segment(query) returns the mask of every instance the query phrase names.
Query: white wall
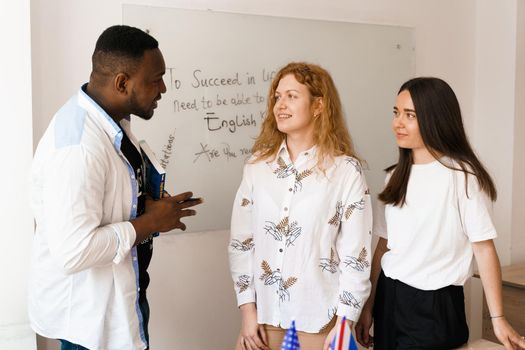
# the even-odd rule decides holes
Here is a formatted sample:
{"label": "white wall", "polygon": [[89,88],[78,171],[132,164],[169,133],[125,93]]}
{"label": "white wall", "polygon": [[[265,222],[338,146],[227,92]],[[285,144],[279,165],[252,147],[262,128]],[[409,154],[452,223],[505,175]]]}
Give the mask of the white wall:
{"label": "white wall", "polygon": [[[523,226],[517,221],[509,222],[519,216],[512,208],[516,203],[512,196],[515,177],[523,174],[523,156],[512,148],[523,144],[523,132],[512,131],[516,123],[515,110],[521,111],[520,119],[523,124],[523,106],[518,108],[514,91],[516,71],[516,14],[517,0],[502,1],[496,0],[377,0],[373,2],[356,0],[336,0],[324,2],[314,0],[264,1],[232,0],[149,0],[132,3],[196,9],[209,9],[232,12],[373,23],[415,26],[416,74],[440,76],[450,83],[460,99],[467,129],[475,147],[496,180],[501,199],[495,207],[495,221],[500,233],[497,244],[502,262],[509,263],[511,258],[511,243]],[[234,305],[234,296],[229,278],[226,256],[227,230],[165,237],[158,240],[151,270],[153,280],[150,295],[152,302],[152,341],[154,349],[231,349],[239,324],[239,317]],[[90,70],[90,58],[96,38],[105,27],[121,22],[121,0],[70,1],[66,0],[32,0],[32,5],[34,138],[38,141],[52,115],[87,78]],[[479,284],[469,287],[469,310],[480,310]],[[472,339],[480,336],[479,314],[472,313],[471,328]],[[194,279],[186,271],[187,264],[196,264],[203,273]],[[195,257],[193,247],[204,247],[204,254]],[[516,175],[513,162],[522,164]],[[523,98],[523,78],[520,79],[521,94]],[[523,59],[523,49],[517,53]],[[523,4],[519,10],[523,17]]]}
{"label": "white wall", "polygon": [[523,200],[525,197],[525,157],[523,151],[525,148],[525,65],[523,64],[525,61],[525,1],[517,1],[517,24],[516,33],[517,39],[516,58],[515,107],[514,144],[514,150],[512,196],[512,222],[511,259],[512,263],[525,262],[525,201]]}
{"label": "white wall", "polygon": [[30,0],[18,0],[18,1],[0,1],[0,41],[2,45],[2,54],[0,60],[0,102],[3,125],[0,129],[0,147],[2,151],[2,171],[0,171],[0,181],[3,191],[0,206],[1,223],[0,238],[2,249],[0,256],[0,275],[2,279],[0,290],[0,349],[8,349],[27,350],[36,348],[35,337],[29,326],[26,305],[26,283],[29,264],[30,243],[32,238],[33,222],[28,202],[28,176],[32,155],[31,71],[30,30]]}
{"label": "white wall", "polygon": [[516,54],[516,0],[502,2],[490,1],[478,1],[476,8],[476,47],[475,122],[472,134],[477,151],[485,165],[490,169],[496,183],[498,191],[498,200],[495,206],[495,218],[499,235],[496,245],[500,254],[501,262],[505,265],[510,263],[511,220],[512,216],[512,194],[514,130]]}

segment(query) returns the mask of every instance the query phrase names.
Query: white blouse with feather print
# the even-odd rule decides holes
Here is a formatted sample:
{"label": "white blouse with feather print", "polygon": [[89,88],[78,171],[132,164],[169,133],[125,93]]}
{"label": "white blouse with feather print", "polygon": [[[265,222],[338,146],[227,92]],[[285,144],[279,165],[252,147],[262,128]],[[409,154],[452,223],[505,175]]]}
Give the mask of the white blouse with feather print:
{"label": "white blouse with feather print", "polygon": [[325,162],[325,172],[317,167],[317,150],[316,146],[298,155],[295,164],[291,161],[284,141],[274,160],[253,162],[248,161],[244,168],[243,177],[234,202],[231,225],[231,237],[228,248],[231,272],[239,306],[246,303],[256,302],[258,322],[288,329],[294,319],[297,330],[312,333],[324,331],[334,317],[342,315],[356,322],[370,292],[369,276],[370,272],[372,216],[371,199],[360,162],[353,157],[339,156]]}

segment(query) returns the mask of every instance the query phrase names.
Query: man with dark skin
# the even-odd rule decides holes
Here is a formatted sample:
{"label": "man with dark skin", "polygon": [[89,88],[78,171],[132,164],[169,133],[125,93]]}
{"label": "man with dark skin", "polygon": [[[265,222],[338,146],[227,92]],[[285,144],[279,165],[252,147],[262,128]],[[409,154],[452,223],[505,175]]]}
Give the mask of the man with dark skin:
{"label": "man with dark skin", "polygon": [[[117,73],[109,72],[103,69],[95,70],[91,73],[90,80],[86,87],[86,93],[111,116],[114,121],[118,123],[132,114],[146,120],[151,119],[157,106],[157,101],[161,99],[161,95],[167,91],[163,79],[165,72],[165,63],[161,51],[157,48],[145,51],[141,62],[131,76],[126,72],[122,71]],[[131,221],[136,231],[135,246],[155,232],[164,232],[174,229],[185,230],[185,225],[179,220],[185,216],[195,215],[195,210],[183,210],[202,202],[202,198],[188,201],[192,195],[191,191],[172,197],[168,197],[158,201],[146,199],[146,213]]]}
{"label": "man with dark skin", "polygon": [[44,337],[60,339],[62,350],[79,349],[147,349],[149,341],[148,326],[149,308],[145,293],[150,280],[147,271],[152,255],[154,233],[186,228],[181,218],[197,214],[191,207],[203,202],[201,198],[193,198],[190,191],[170,197],[166,192],[160,200],[152,200],[144,189],[144,165],[138,144],[130,129],[130,114],[146,120],[152,119],[158,101],[167,90],[163,80],[166,65],[156,40],[141,30],[127,26],[114,26],[105,30],[98,39],[92,58],[93,68],[89,81],[57,112],[41,140],[35,153],[32,172],[33,206],[37,226],[33,246],[33,259],[29,290],[29,312],[32,328]]}

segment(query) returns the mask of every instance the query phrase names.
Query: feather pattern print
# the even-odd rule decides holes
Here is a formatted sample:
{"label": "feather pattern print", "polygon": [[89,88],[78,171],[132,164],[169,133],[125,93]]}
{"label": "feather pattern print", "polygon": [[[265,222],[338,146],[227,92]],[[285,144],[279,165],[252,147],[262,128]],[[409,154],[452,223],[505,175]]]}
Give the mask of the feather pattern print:
{"label": "feather pattern print", "polygon": [[330,258],[321,258],[319,267],[321,267],[322,271],[327,271],[333,274],[336,273],[338,268],[339,262],[337,258],[336,254],[333,248],[331,248]]}
{"label": "feather pattern print", "polygon": [[291,276],[284,281],[281,274],[280,269],[272,270],[270,266],[266,260],[263,260],[261,264],[261,268],[263,272],[260,277],[260,281],[264,281],[264,285],[268,285],[266,286],[277,284],[277,292],[279,296],[281,302],[288,300],[290,300],[290,294],[289,289],[298,281],[297,277]]}
{"label": "feather pattern print", "polygon": [[248,251],[252,249],[254,247],[253,238],[247,238],[247,239],[241,242],[241,241],[237,239],[233,239],[230,244],[230,246],[234,249],[242,251]]}
{"label": "feather pattern print", "polygon": [[238,281],[235,283],[239,290],[238,289],[238,294],[239,294],[247,290],[250,284],[251,279],[250,276],[246,275],[242,275],[238,277]]}
{"label": "feather pattern print", "polygon": [[357,271],[363,271],[371,265],[367,259],[367,257],[368,253],[365,247],[363,247],[360,252],[359,256],[357,257],[349,256],[345,259],[344,263],[346,267],[349,267]]}
{"label": "feather pattern print", "polygon": [[344,291],[343,292],[339,297],[341,303],[352,307],[358,309],[362,308],[361,307],[361,303],[357,301],[350,291]]}
{"label": "feather pattern print", "polygon": [[270,234],[275,240],[280,241],[285,239],[287,247],[293,244],[297,238],[301,235],[302,228],[298,224],[296,220],[289,224],[289,217],[285,217],[277,224],[271,221],[267,221],[264,227],[266,234]]}
{"label": "feather pattern print", "polygon": [[336,204],[336,211],[334,215],[328,222],[328,224],[336,226],[339,225],[343,215],[343,210],[342,201],[338,201]]}
{"label": "feather pattern print", "polygon": [[345,160],[348,163],[346,164],[351,164],[356,170],[359,174],[362,174],[362,166],[360,162],[356,159],[352,157],[346,157]]}
{"label": "feather pattern print", "polygon": [[278,167],[272,172],[280,179],[286,178],[293,175],[295,177],[295,181],[293,187],[293,192],[295,193],[302,190],[303,184],[303,180],[309,176],[313,174],[313,168],[304,170],[300,172],[297,171],[294,166],[293,163],[287,164],[281,156],[276,160]]}
{"label": "feather pattern print", "polygon": [[285,178],[293,174],[295,174],[296,170],[294,168],[293,163],[291,163],[287,165],[285,161],[284,161],[282,157],[279,157],[277,160],[278,167],[274,172],[277,176],[277,178],[281,178],[279,179]]}
{"label": "feather pattern print", "polygon": [[312,169],[308,169],[298,173],[299,172],[295,171],[295,177],[294,190],[293,188],[294,193],[295,193],[302,190],[303,184],[303,182],[302,181],[309,176],[313,174],[313,173]]}
{"label": "feather pattern print", "polygon": [[346,220],[348,220],[354,211],[355,210],[363,210],[365,207],[365,202],[364,198],[359,201],[353,203],[348,206],[346,210],[344,215]]}

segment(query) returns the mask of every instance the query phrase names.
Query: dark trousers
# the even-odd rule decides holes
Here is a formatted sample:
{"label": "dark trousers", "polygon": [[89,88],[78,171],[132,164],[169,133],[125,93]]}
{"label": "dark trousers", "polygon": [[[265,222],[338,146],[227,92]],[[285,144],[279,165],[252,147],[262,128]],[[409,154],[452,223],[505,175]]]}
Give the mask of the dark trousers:
{"label": "dark trousers", "polygon": [[61,350],[90,350],[86,348],[76,344],[74,344],[65,340],[60,340],[61,344]]}
{"label": "dark trousers", "polygon": [[[139,307],[142,315],[144,328],[144,333],[146,341],[149,346],[149,334],[148,327],[150,315],[150,311],[149,304],[146,298],[145,297],[139,299]],[[149,347],[145,350],[149,350]]]}
{"label": "dark trousers", "polygon": [[374,350],[391,349],[433,349],[437,350],[458,348],[468,341],[469,333],[465,315],[463,286],[449,286],[436,290],[431,291],[419,290],[399,281],[387,277],[381,272],[378,282],[374,306]]}

